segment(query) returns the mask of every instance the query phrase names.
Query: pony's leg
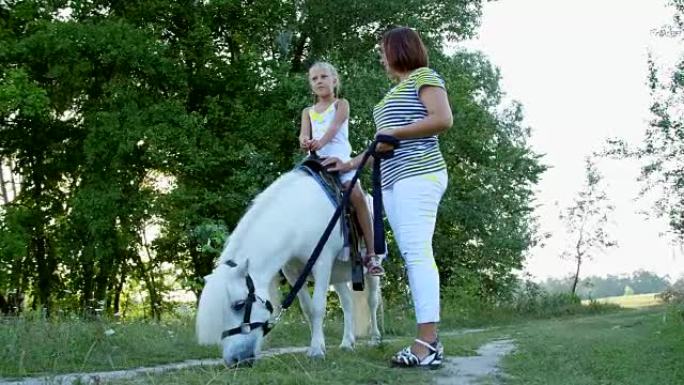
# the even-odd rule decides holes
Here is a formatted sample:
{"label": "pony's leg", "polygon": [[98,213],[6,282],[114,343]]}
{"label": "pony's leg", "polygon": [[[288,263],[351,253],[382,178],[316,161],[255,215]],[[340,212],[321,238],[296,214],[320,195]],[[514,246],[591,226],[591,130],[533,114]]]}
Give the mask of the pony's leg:
{"label": "pony's leg", "polygon": [[371,276],[367,274],[366,277],[366,287],[368,298],[368,303],[370,310],[371,319],[370,332],[370,339],[369,344],[374,345],[380,344],[382,340],[378,325],[378,308],[381,300],[380,285],[380,278],[376,276]]}
{"label": "pony's leg", "polygon": [[280,276],[277,274],[273,279],[269,285],[269,293],[270,301],[272,304],[274,309],[273,314],[277,314],[280,312],[281,306],[280,292],[279,288],[280,284]]}
{"label": "pony's leg", "polygon": [[315,284],[314,286],[313,303],[311,316],[312,335],[311,344],[307,354],[313,358],[322,358],[325,354],[325,340],[323,330],[323,323],[326,307],[327,292],[330,284],[330,280],[332,265],[335,255],[329,252],[324,251],[314,267],[313,272]]}
{"label": "pony's leg", "polygon": [[340,349],[353,350],[355,341],[353,325],[353,300],[351,291],[347,283],[338,283],[333,285],[335,290],[338,295],[343,310],[344,322],[344,328],[342,341],[340,345]]}
{"label": "pony's leg", "polygon": [[[313,306],[311,297],[305,285],[297,294],[299,304],[301,309],[304,316],[308,322],[311,330],[312,326],[311,320],[312,318],[312,310]],[[298,278],[300,273],[299,271],[293,271],[289,269],[283,269],[282,271],[290,285],[294,285]]]}

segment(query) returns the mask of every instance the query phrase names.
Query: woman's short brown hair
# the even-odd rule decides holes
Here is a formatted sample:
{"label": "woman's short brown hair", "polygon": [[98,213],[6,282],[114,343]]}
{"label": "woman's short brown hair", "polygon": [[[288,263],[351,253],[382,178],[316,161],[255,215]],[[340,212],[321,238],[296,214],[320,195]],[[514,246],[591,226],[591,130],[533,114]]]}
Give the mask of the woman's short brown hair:
{"label": "woman's short brown hair", "polygon": [[382,46],[388,66],[392,69],[399,72],[407,72],[419,68],[428,66],[428,56],[427,51],[418,33],[412,29],[407,27],[396,27],[384,33],[382,40]]}

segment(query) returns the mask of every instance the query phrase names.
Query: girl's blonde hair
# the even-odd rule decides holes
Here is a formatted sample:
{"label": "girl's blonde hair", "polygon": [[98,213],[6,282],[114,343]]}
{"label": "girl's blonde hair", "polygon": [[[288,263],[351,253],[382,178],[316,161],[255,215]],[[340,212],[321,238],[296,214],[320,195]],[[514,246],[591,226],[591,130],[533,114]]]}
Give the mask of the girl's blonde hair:
{"label": "girl's blonde hair", "polygon": [[[315,63],[309,68],[309,72],[314,69],[322,69],[330,73],[330,74],[336,81],[333,89],[333,93],[335,97],[339,97],[339,91],[341,87],[341,80],[335,67],[331,64],[327,62],[319,62],[321,61]],[[317,99],[317,97],[314,98]]]}

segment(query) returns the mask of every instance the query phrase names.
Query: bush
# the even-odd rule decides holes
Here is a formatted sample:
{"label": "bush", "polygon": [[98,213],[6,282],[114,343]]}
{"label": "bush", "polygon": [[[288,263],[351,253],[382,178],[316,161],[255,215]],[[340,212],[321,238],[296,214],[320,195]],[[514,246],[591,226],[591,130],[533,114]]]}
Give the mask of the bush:
{"label": "bush", "polygon": [[655,297],[662,299],[664,303],[673,304],[684,304],[684,290],[677,287],[672,286],[663,291]]}
{"label": "bush", "polygon": [[563,293],[549,293],[542,289],[540,285],[528,280],[521,284],[516,292],[511,305],[515,311],[523,315],[529,315],[537,317],[545,317],[575,314],[589,311],[590,312],[602,311],[616,308],[616,306],[601,304],[593,301],[587,306],[582,305],[580,297],[572,293],[567,292]]}

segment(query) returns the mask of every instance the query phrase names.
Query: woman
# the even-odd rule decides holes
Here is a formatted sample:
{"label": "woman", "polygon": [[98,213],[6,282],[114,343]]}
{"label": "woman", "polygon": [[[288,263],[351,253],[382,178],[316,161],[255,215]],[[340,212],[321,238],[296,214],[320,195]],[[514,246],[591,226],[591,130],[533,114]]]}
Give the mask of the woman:
{"label": "woman", "polygon": [[[399,146],[395,151],[394,157],[382,161],[381,167],[384,208],[402,256],[405,261],[417,319],[417,337],[412,345],[396,353],[391,359],[395,366],[435,368],[441,365],[443,358],[443,347],[438,338],[437,327],[440,317],[439,276],[432,249],[432,240],[439,203],[446,188],[448,179],[445,162],[439,149],[438,134],[452,126],[452,114],[443,80],[436,72],[429,68],[427,51],[418,34],[410,28],[400,27],[388,31],[383,36],[381,44],[382,62],[388,74],[398,82],[374,108],[374,118],[378,134],[389,135],[399,139]],[[331,158],[325,163],[333,165],[332,170],[346,171],[358,168],[362,154],[346,162]],[[376,150],[382,152],[392,149],[388,144],[379,144]]]}

